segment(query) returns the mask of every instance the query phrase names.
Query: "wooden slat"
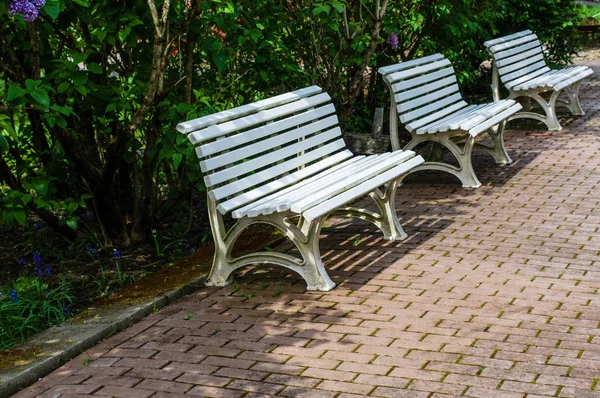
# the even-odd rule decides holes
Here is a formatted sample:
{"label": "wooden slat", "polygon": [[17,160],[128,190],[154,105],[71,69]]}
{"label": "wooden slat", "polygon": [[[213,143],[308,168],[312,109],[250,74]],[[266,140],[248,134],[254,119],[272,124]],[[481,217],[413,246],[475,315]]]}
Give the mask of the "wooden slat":
{"label": "wooden slat", "polygon": [[228,150],[271,135],[308,122],[312,120],[318,119],[335,113],[335,108],[333,104],[330,104],[314,109],[273,122],[263,126],[211,142],[197,147],[196,152],[199,158],[215,155],[220,152]]}
{"label": "wooden slat", "polygon": [[484,46],[487,47],[491,47],[495,45],[507,42],[529,35],[533,33],[531,30],[525,30],[513,34],[494,39],[489,40],[485,42],[484,41]]}
{"label": "wooden slat", "polygon": [[387,182],[399,177],[425,161],[420,155],[406,161],[387,171],[378,175],[367,181],[343,192],[343,194],[338,195],[311,208],[303,213],[304,218],[309,222],[317,218],[327,214],[353,200],[372,191],[378,187],[383,185]]}
{"label": "wooden slat", "polygon": [[335,115],[307,124],[299,128],[293,129],[285,133],[279,134],[273,137],[250,144],[235,150],[233,150],[200,162],[201,170],[207,172],[236,162],[270,150],[277,147],[283,146],[289,143],[323,130],[330,128],[338,123],[338,117]]}
{"label": "wooden slat", "polygon": [[255,126],[264,123],[272,121],[278,118],[286,116],[314,107],[318,106],[330,101],[331,99],[327,93],[323,93],[312,97],[303,98],[293,102],[282,105],[253,114],[217,125],[210,126],[205,129],[189,134],[188,138],[193,144],[197,144],[203,141],[214,139],[233,132]]}
{"label": "wooden slat", "polygon": [[403,102],[397,101],[399,96],[401,100],[403,99],[400,94],[396,96],[396,101],[398,104],[397,108],[399,113],[403,113],[415,108],[429,103],[435,101],[452,94],[458,93],[459,91],[458,85],[454,84],[454,85],[443,88],[426,95],[423,95],[413,100]]}
{"label": "wooden slat", "polygon": [[286,147],[237,165],[229,167],[225,169],[204,177],[206,187],[211,187],[215,185],[232,179],[269,165],[280,161],[296,154],[332,140],[342,135],[338,126],[336,128],[323,132],[317,135]]}
{"label": "wooden slat", "polygon": [[439,60],[444,59],[443,55],[439,54],[435,54],[433,55],[424,57],[391,65],[379,68],[377,72],[385,76],[392,73],[412,68]]}
{"label": "wooden slat", "polygon": [[407,79],[411,77],[416,76],[433,71],[446,67],[451,66],[450,60],[445,59],[441,59],[443,60],[433,62],[425,65],[402,71],[393,73],[384,77],[389,83],[393,83],[397,81]]}
{"label": "wooden slat", "polygon": [[[411,121],[422,116],[435,112],[447,106],[450,106],[457,102],[462,101],[462,97],[459,92],[455,94],[450,96],[442,99],[430,105],[422,107],[414,111],[405,113],[400,115],[400,119],[402,123],[406,123]],[[399,108],[399,113],[401,113]]]}
{"label": "wooden slat", "polygon": [[[239,207],[239,202],[249,195],[255,199],[245,200],[246,205],[236,210],[232,213],[232,217],[239,218],[246,216],[250,217],[254,217],[261,214],[264,205],[288,193],[302,188],[314,181],[332,173],[336,173],[347,165],[364,159],[364,156],[354,156],[350,151],[347,150],[337,153],[319,162],[309,166],[243,194],[235,198],[223,203],[218,207],[230,205],[231,208]],[[229,211],[224,207],[223,212]],[[266,189],[268,196],[264,195]],[[318,174],[312,171],[317,170]]]}
{"label": "wooden slat", "polygon": [[312,86],[306,88],[287,93],[250,104],[238,107],[181,123],[177,124],[177,130],[181,133],[186,133],[208,127],[208,126],[248,115],[266,109],[295,101],[301,98],[306,97],[320,93],[323,90],[317,86]]}
{"label": "wooden slat", "polygon": [[445,69],[417,77],[412,79],[408,79],[394,84],[391,86],[394,93],[410,88],[416,87],[429,82],[435,82],[447,76],[451,76],[455,78],[454,69],[450,67]]}

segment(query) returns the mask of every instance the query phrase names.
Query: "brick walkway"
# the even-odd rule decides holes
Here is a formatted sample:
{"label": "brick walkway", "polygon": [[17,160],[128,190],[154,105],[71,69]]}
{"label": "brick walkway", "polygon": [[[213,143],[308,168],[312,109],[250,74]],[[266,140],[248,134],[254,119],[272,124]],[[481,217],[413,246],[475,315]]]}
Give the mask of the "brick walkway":
{"label": "brick walkway", "polygon": [[464,190],[449,175],[427,173],[401,187],[397,205],[410,239],[399,243],[384,242],[374,227],[355,221],[343,221],[325,230],[321,248],[328,270],[339,286],[331,292],[304,292],[304,282],[278,269],[265,274],[264,269],[250,269],[236,284],[222,289],[204,289],[154,314],[95,347],[16,396],[69,397],[82,395],[155,398],[189,396],[241,397],[277,396],[292,397],[503,397],[600,397],[600,301],[597,294],[600,284],[600,204],[600,78],[585,85],[581,96],[587,116],[561,121],[567,127],[562,132],[530,131],[508,131],[506,142],[515,164],[499,168],[485,155],[477,156],[476,169],[484,186],[477,190]]}

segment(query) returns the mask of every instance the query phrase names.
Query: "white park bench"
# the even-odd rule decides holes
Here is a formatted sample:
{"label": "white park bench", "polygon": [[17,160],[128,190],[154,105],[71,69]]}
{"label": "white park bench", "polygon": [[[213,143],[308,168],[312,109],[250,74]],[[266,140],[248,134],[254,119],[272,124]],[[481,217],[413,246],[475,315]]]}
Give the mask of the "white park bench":
{"label": "white park bench", "polygon": [[[369,156],[354,156],[346,147],[341,135],[335,108],[329,95],[316,85],[303,89],[178,124],[177,131],[186,134],[196,148],[208,193],[208,211],[215,244],[215,255],[207,285],[222,286],[228,284],[232,271],[249,264],[270,263],[286,267],[296,272],[306,280],[308,290],[330,290],[335,286],[325,270],[319,254],[319,235],[325,219],[333,213],[360,218],[372,222],[382,230],[385,240],[403,240],[406,235],[399,223],[395,209],[395,193],[401,177],[424,160],[412,151],[394,152]],[[245,228],[254,223],[266,223],[280,229],[298,248],[301,258],[289,254],[264,251],[233,258],[231,252],[236,239]],[[368,193],[379,208],[379,213],[346,205]],[[224,218],[230,216],[237,221],[230,229],[225,227]]]}
{"label": "white park bench", "polygon": [[[464,187],[478,188],[481,184],[473,170],[471,157],[473,148],[479,147],[489,152],[498,164],[507,164],[512,162],[504,147],[503,132],[506,119],[522,108],[514,100],[505,100],[493,103],[477,105],[470,105],[465,102],[459,90],[454,70],[450,62],[440,54],[429,56],[384,67],[378,70],[388,87],[391,95],[390,116],[390,136],[393,150],[400,150],[400,142],[398,128],[398,120],[402,123],[413,139],[402,149],[408,150],[428,141],[441,145],[455,157],[459,166],[443,161],[443,155],[436,159],[430,159],[410,171],[429,170],[441,170],[452,174],[459,178]],[[491,143],[481,142],[486,133],[491,139]]]}
{"label": "white park bench", "polygon": [[[546,64],[541,44],[537,36],[530,29],[515,34],[491,40],[484,43],[493,58],[493,68],[492,87],[495,101],[500,99],[500,80],[509,93],[508,98],[512,99],[525,96],[525,110],[512,116],[510,120],[520,118],[530,118],[541,121],[547,125],[548,129],[556,131],[562,129],[556,115],[556,104],[565,105],[573,115],[584,115],[579,100],[579,89],[584,78],[593,74],[592,69],[586,66],[577,66],[554,70],[549,68]],[[535,100],[541,107],[545,114],[530,112],[529,99]],[[559,100],[558,96],[563,91],[568,95],[568,100]]]}

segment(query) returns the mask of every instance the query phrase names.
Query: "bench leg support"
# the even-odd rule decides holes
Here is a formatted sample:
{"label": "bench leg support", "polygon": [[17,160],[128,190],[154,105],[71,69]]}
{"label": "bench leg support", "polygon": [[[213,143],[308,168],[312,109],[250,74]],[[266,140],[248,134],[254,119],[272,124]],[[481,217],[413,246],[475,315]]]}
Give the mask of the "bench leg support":
{"label": "bench leg support", "polygon": [[546,124],[549,131],[559,131],[563,129],[557,118],[555,109],[558,95],[559,95],[560,91],[554,91],[548,101],[547,101],[536,92],[511,92],[509,98],[513,99],[519,97],[528,97],[533,99],[541,106],[545,113],[545,116],[541,114],[533,112],[526,112],[522,111],[514,114],[508,118],[509,121],[514,119],[527,118],[538,120]]}
{"label": "bench leg support", "polygon": [[[231,274],[236,270],[247,265],[268,263],[285,267],[298,273],[307,283],[307,290],[330,291],[336,284],[329,278],[320,258],[319,243],[319,236],[325,217],[318,218],[309,223],[304,223],[302,219],[299,227],[287,219],[292,214],[284,213],[277,213],[266,216],[239,219],[235,225],[228,231],[225,229],[222,216],[216,211],[214,201],[209,200],[208,205],[212,231],[215,242],[215,254],[212,267],[206,282],[206,286],[225,286],[231,283]],[[301,259],[287,254],[267,251],[248,254],[233,258],[232,251],[236,240],[247,227],[256,223],[265,223],[273,226],[282,231],[296,246],[301,255]]]}
{"label": "bench leg support", "polygon": [[475,141],[475,137],[469,135],[460,146],[451,139],[458,135],[454,132],[448,133],[424,134],[413,133],[411,141],[405,146],[404,150],[411,150],[421,143],[431,141],[438,143],[442,145],[449,150],[459,163],[459,167],[440,161],[427,161],[418,166],[411,169],[410,173],[422,170],[438,170],[447,172],[457,177],[465,188],[479,188],[481,184],[476,175],[473,168],[471,156]]}
{"label": "bench leg support", "polygon": [[512,163],[512,160],[508,154],[505,147],[504,142],[504,130],[506,123],[506,119],[494,128],[487,129],[487,132],[492,141],[492,145],[481,143],[475,143],[475,147],[480,148],[486,151],[491,154],[494,158],[497,164],[502,165],[506,165]]}
{"label": "bench leg support", "polygon": [[579,100],[579,92],[582,82],[581,80],[573,85],[565,88],[565,92],[568,97],[568,101],[561,101],[561,104],[565,105],[570,111],[574,115],[580,116],[585,114],[583,109]]}
{"label": "bench leg support", "polygon": [[352,217],[364,220],[372,223],[381,229],[385,240],[393,240],[398,241],[406,239],[407,235],[401,226],[396,213],[395,202],[396,191],[400,181],[400,178],[387,183],[384,187],[384,192],[378,189],[369,194],[379,208],[379,214],[366,209],[351,207],[345,207],[334,212],[334,214],[348,217]]}

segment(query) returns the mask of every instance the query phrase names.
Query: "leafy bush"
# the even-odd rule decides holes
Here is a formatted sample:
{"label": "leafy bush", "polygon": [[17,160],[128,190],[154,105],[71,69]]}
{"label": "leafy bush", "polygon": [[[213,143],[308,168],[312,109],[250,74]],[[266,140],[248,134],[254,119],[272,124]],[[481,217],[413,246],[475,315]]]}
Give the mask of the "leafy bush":
{"label": "leafy bush", "polygon": [[70,315],[69,307],[73,299],[69,286],[63,283],[52,290],[42,276],[34,277],[23,277],[18,278],[11,288],[0,289],[0,330],[0,350],[5,349],[51,326],[64,322]]}

